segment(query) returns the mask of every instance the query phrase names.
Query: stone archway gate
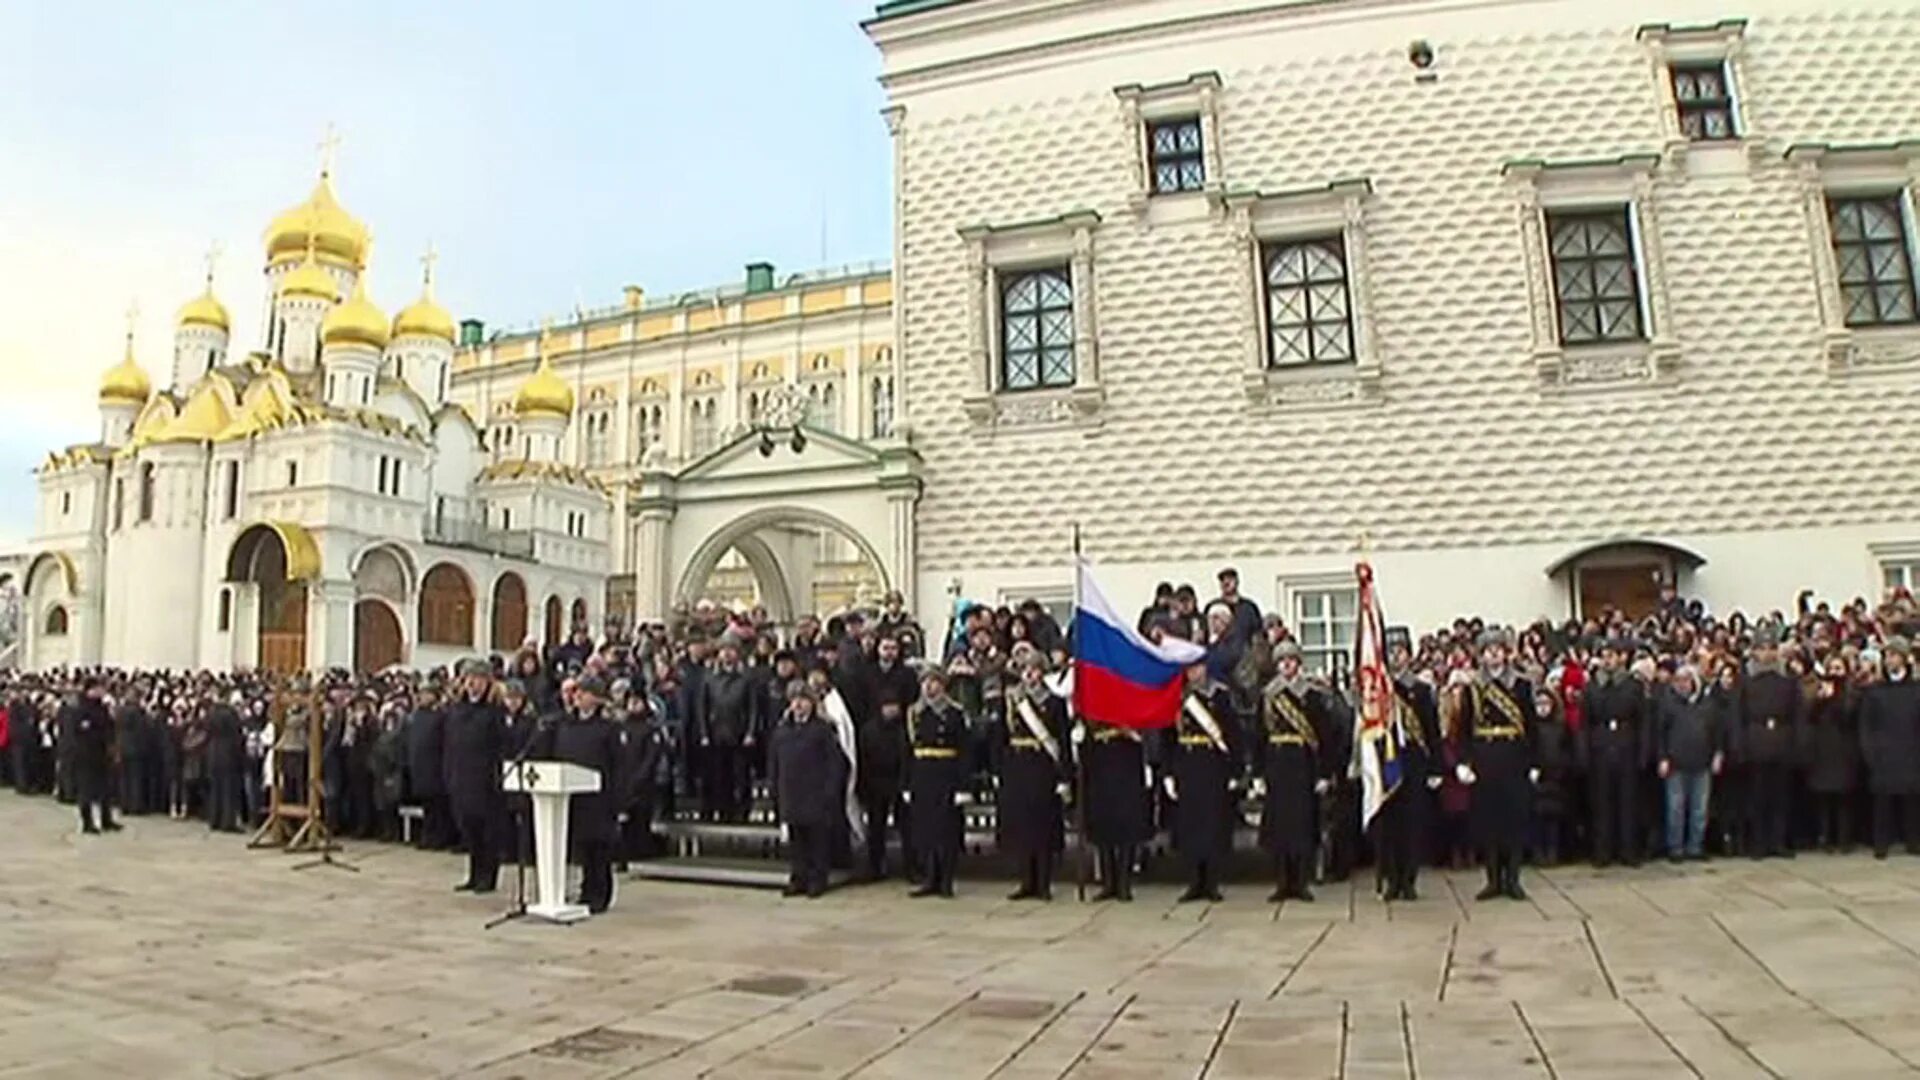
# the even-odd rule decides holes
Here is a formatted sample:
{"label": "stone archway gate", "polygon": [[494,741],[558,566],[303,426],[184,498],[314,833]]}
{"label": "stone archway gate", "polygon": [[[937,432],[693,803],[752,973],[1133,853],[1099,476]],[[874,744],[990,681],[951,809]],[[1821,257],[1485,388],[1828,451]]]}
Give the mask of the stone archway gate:
{"label": "stone archway gate", "polygon": [[[885,587],[911,592],[915,573],[914,512],[922,488],[920,455],[902,442],[864,443],[808,427],[745,433],[678,471],[644,471],[629,509],[635,581],[635,615],[641,621],[663,620],[675,603],[691,601],[725,551],[738,544],[750,563],[770,560],[765,546],[754,539],[764,529],[792,525],[829,530],[847,537],[880,572]],[[772,598],[775,617],[790,617],[799,598]],[[754,565],[762,581],[785,582],[781,567]]]}

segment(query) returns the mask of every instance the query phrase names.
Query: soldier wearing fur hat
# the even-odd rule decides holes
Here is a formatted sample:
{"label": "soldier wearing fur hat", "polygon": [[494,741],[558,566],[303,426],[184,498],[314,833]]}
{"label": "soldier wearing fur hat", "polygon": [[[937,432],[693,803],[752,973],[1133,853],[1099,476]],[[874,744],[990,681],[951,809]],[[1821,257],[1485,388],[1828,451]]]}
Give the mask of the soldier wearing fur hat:
{"label": "soldier wearing fur hat", "polygon": [[1803,723],[1803,694],[1799,681],[1785,671],[1779,653],[1777,633],[1769,626],[1756,632],[1745,677],[1740,686],[1733,733],[1745,773],[1748,820],[1748,848],[1750,857],[1791,856],[1790,821]]}
{"label": "soldier wearing fur hat", "polygon": [[996,827],[998,850],[1016,860],[1022,871],[1022,884],[1008,899],[1050,899],[1056,857],[1064,842],[1063,800],[1070,791],[1072,764],[1067,704],[1045,684],[1045,661],[1033,650],[1018,659],[1016,682],[1004,692],[1004,712],[991,731],[995,775],[998,779]]}
{"label": "soldier wearing fur hat", "polygon": [[1300,646],[1289,638],[1273,646],[1278,672],[1262,691],[1260,730],[1253,741],[1254,794],[1262,799],[1260,845],[1275,860],[1277,884],[1270,901],[1314,899],[1309,886],[1318,846],[1318,797],[1330,790],[1332,770],[1346,763],[1326,760],[1321,750],[1333,721],[1323,692],[1309,682],[1303,670]]}
{"label": "soldier wearing fur hat", "polygon": [[1891,637],[1881,649],[1886,678],[1865,690],[1860,708],[1860,742],[1868,769],[1872,811],[1872,841],[1876,859],[1887,857],[1896,828],[1902,829],[1907,852],[1920,855],[1920,683],[1915,680],[1910,642],[1904,637]]}
{"label": "soldier wearing fur hat", "polygon": [[1372,827],[1382,899],[1389,901],[1417,899],[1416,879],[1425,850],[1433,793],[1442,783],[1440,760],[1431,748],[1439,747],[1439,715],[1434,689],[1417,677],[1412,666],[1412,640],[1405,627],[1390,627],[1384,632],[1386,660],[1392,680],[1400,737],[1398,748],[1400,782],[1376,816]]}
{"label": "soldier wearing fur hat", "polygon": [[596,915],[610,908],[614,898],[614,881],[611,867],[613,851],[620,830],[617,819],[623,787],[622,764],[625,733],[605,712],[610,689],[601,675],[585,674],[576,681],[571,705],[558,724],[543,727],[534,741],[531,757],[563,761],[595,771],[600,777],[600,790],[570,797],[570,845],[582,871],[579,902]]}
{"label": "soldier wearing fur hat", "polygon": [[459,664],[459,686],[444,718],[443,776],[450,810],[468,850],[468,877],[455,891],[492,892],[496,888],[501,846],[499,832],[504,814],[502,770],[505,759],[505,722],[500,706],[493,700],[492,670],[485,660],[469,659]]}
{"label": "soldier wearing fur hat", "polygon": [[1235,829],[1240,820],[1237,804],[1245,747],[1232,692],[1226,685],[1209,677],[1205,662],[1188,666],[1181,711],[1173,727],[1167,730],[1167,772],[1162,783],[1170,803],[1172,843],[1188,866],[1189,885],[1179,901],[1222,900],[1220,884],[1225,862],[1231,854]]}
{"label": "soldier wearing fur hat", "polygon": [[925,879],[910,895],[914,897],[954,896],[954,872],[963,841],[964,819],[960,806],[965,785],[969,727],[966,713],[947,693],[948,676],[936,667],[930,667],[921,675],[922,699],[909,709],[906,724],[911,750],[906,791],[913,844],[924,861]]}
{"label": "soldier wearing fur hat", "polygon": [[1455,766],[1458,780],[1472,789],[1470,826],[1485,861],[1487,884],[1475,897],[1481,901],[1503,896],[1518,900],[1526,899],[1520,880],[1520,863],[1530,830],[1534,783],[1538,776],[1528,720],[1533,704],[1533,689],[1511,666],[1512,635],[1503,629],[1487,629],[1478,640],[1482,663],[1477,674],[1464,679],[1462,720],[1467,744],[1466,758]]}
{"label": "soldier wearing fur hat", "polygon": [[1650,702],[1643,683],[1626,670],[1635,650],[1632,642],[1622,638],[1605,640],[1600,649],[1601,664],[1586,687],[1583,700],[1585,754],[1592,857],[1595,867],[1605,867],[1617,858],[1631,867],[1641,861],[1639,811],[1643,796],[1642,789],[1653,746]]}

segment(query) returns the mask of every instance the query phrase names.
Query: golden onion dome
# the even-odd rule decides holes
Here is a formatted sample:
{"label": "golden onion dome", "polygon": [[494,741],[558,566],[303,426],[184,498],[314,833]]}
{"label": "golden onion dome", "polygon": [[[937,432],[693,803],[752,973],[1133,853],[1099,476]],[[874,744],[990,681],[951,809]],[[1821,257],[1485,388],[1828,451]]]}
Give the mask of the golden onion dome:
{"label": "golden onion dome", "polygon": [[454,321],[450,313],[435,301],[430,281],[420,298],[400,311],[395,317],[392,328],[392,335],[396,338],[409,335],[429,336],[441,339],[451,344],[456,340],[456,330]]}
{"label": "golden onion dome", "polygon": [[136,361],[133,353],[132,336],[129,332],[123,359],[103,374],[98,389],[98,400],[103,405],[143,405],[150,399],[152,389],[150,379]]}
{"label": "golden onion dome", "polygon": [[273,219],[265,234],[269,262],[289,261],[311,248],[321,254],[346,261],[356,268],[364,268],[369,238],[368,228],[342,207],[334,193],[329,173],[323,170],[313,191],[305,201],[285,211]]}
{"label": "golden onion dome", "polygon": [[284,275],[279,282],[277,295],[281,297],[307,297],[321,299],[330,303],[339,300],[338,284],[335,278],[315,261],[310,250],[305,261]]}
{"label": "golden onion dome", "polygon": [[227,333],[230,329],[230,320],[227,308],[213,295],[210,283],[207,290],[181,307],[177,317],[177,325],[183,327],[194,325],[210,327]]}
{"label": "golden onion dome", "polygon": [[571,386],[554,372],[544,352],[536,370],[518,390],[513,400],[514,413],[520,417],[543,416],[569,418],[573,412],[575,396]]}
{"label": "golden onion dome", "polygon": [[328,312],[321,324],[322,345],[358,344],[383,349],[389,341],[389,323],[384,312],[367,297],[363,277],[356,279],[354,292],[348,299]]}

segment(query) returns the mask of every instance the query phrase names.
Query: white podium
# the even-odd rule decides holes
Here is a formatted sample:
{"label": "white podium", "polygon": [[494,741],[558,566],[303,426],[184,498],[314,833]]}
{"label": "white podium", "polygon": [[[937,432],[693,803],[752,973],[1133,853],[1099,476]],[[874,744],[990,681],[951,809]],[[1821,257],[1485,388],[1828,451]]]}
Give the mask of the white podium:
{"label": "white podium", "polygon": [[536,858],[536,901],[527,905],[528,914],[557,923],[568,923],[586,919],[590,915],[586,906],[566,903],[570,795],[578,793],[596,793],[602,788],[598,771],[564,762],[545,760],[530,760],[517,764],[508,763],[504,770],[504,787],[507,792],[528,794],[532,808]]}

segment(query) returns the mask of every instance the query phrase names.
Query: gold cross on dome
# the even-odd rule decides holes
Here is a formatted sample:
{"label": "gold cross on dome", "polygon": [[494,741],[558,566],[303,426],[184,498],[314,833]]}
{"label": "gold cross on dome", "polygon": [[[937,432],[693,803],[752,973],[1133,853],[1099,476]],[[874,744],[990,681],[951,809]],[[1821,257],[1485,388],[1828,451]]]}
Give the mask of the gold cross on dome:
{"label": "gold cross on dome", "polygon": [[223,245],[216,239],[210,245],[203,258],[205,269],[205,282],[210,292],[215,273],[215,269],[219,258],[223,251]]}
{"label": "gold cross on dome", "polygon": [[437,249],[430,240],[419,260],[423,268],[423,283],[429,287],[433,284],[434,267],[439,257]]}
{"label": "gold cross on dome", "polygon": [[330,121],[327,125],[322,139],[317,146],[321,155],[321,174],[328,177],[333,170],[336,154],[342,138],[337,134],[334,124]]}
{"label": "gold cross on dome", "polygon": [[130,344],[134,336],[135,329],[139,313],[139,307],[137,299],[133,299],[125,311],[126,339]]}

